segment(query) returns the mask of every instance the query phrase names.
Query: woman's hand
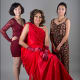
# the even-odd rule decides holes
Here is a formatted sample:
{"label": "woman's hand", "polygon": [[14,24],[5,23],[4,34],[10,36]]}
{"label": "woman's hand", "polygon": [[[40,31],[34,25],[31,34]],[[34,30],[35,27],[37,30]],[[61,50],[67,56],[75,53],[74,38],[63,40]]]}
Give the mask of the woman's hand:
{"label": "woman's hand", "polygon": [[61,46],[62,45],[58,45],[56,49],[58,52],[60,50]]}
{"label": "woman's hand", "polygon": [[15,37],[12,37],[12,41],[16,40],[17,39],[19,38],[17,36],[13,36]]}
{"label": "woman's hand", "polygon": [[50,42],[52,43],[52,48],[54,51],[56,48],[54,44],[53,43],[54,42]]}
{"label": "woman's hand", "polygon": [[48,59],[48,51],[49,47],[47,46],[45,46],[42,57],[44,61],[47,61]]}
{"label": "woman's hand", "polygon": [[33,51],[33,52],[36,51],[42,51],[42,48],[33,48],[29,46],[28,45],[27,49]]}
{"label": "woman's hand", "polygon": [[46,61],[48,60],[48,54],[47,53],[43,53],[42,58],[45,62]]}
{"label": "woman's hand", "polygon": [[33,48],[29,46],[28,45],[27,49],[34,52],[35,50],[35,48]]}

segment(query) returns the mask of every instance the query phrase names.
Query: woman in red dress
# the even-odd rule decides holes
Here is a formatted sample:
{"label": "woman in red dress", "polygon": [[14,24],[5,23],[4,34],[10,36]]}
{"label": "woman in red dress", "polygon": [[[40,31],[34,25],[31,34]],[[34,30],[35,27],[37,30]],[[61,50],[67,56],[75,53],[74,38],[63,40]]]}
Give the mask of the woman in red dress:
{"label": "woman in red dress", "polygon": [[[14,16],[14,18],[10,19],[7,23],[0,31],[5,38],[10,42],[11,42],[11,46],[10,47],[13,59],[13,71],[15,79],[15,80],[19,80],[20,69],[21,63],[21,57],[20,59],[21,55],[21,46],[18,44],[20,35],[22,31],[23,27],[25,23],[25,20],[21,18],[21,14],[25,13],[24,12],[24,9],[20,3],[13,3],[11,6],[9,11],[10,15]],[[9,37],[6,32],[9,28],[12,28],[12,32],[13,32],[12,38],[9,38]]]}
{"label": "woman in red dress", "polygon": [[56,56],[49,51],[49,44],[48,31],[47,27],[42,24],[45,22],[45,21],[43,12],[40,10],[36,9],[32,11],[30,15],[30,22],[26,23],[24,28],[20,37],[19,44],[22,46],[21,51],[21,57],[23,65],[26,71],[29,75],[29,80],[72,80],[72,79],[66,70],[63,65]]}

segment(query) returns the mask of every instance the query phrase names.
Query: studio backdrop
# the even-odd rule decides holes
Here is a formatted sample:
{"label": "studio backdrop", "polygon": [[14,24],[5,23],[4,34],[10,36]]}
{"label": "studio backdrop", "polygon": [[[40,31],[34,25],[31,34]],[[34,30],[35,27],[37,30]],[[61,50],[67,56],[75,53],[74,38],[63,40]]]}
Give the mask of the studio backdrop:
{"label": "studio backdrop", "polygon": [[[50,23],[52,19],[57,17],[56,9],[58,4],[63,1],[67,3],[68,8],[67,12],[67,16],[71,21],[71,25],[69,38],[70,54],[70,74],[73,78],[75,80],[80,80],[80,0],[1,0],[0,7],[1,5],[0,9],[1,13],[0,11],[0,28],[2,28],[7,22],[10,18],[12,18],[9,14],[8,12],[11,5],[13,3],[17,1],[17,2],[21,3],[25,10],[24,14],[22,16],[26,21],[27,22],[29,21],[30,11],[32,11],[34,9],[39,9],[43,10],[43,11],[45,15],[46,22],[45,24],[47,27],[50,34]],[[1,78],[0,80],[14,80],[13,76],[12,67],[12,58],[10,50],[10,44],[7,40],[6,41],[0,33],[0,68]],[[24,80],[28,79],[28,75],[26,75],[26,73],[22,65],[21,69],[20,80]],[[7,35],[8,33],[11,37],[12,30],[10,28],[7,32]],[[51,48],[51,42],[50,44],[50,50]]]}

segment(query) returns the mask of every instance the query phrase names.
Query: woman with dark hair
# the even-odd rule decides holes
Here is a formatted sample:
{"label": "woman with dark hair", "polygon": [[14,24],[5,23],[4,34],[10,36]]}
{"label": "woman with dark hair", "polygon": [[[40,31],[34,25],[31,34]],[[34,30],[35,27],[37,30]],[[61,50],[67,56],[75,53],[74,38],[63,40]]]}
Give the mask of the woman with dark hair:
{"label": "woman with dark hair", "polygon": [[[15,79],[15,80],[19,80],[20,69],[21,63],[21,46],[18,44],[20,35],[22,31],[23,27],[25,23],[25,21],[22,17],[21,19],[21,14],[25,13],[24,12],[24,9],[20,3],[13,3],[10,8],[9,12],[11,16],[15,16],[9,20],[5,26],[3,26],[3,27],[0,31],[5,38],[10,42],[11,42],[11,46],[10,47],[13,59],[13,71]],[[6,32],[9,28],[12,28],[12,33],[13,31],[12,35],[13,33],[12,38],[10,38],[9,37]]]}
{"label": "woman with dark hair", "polygon": [[[66,70],[62,64],[59,60],[54,54],[50,53],[49,48],[49,44],[48,31],[47,27],[42,24],[46,21],[45,20],[44,14],[41,10],[35,9],[31,12],[30,17],[30,22],[26,23],[23,30],[21,35],[20,37],[19,44],[22,46],[21,51],[21,57],[23,65],[26,71],[29,75],[29,80],[72,80],[72,78],[71,78]],[[26,42],[24,41],[26,38]]]}
{"label": "woman with dark hair", "polygon": [[50,34],[50,38],[52,45],[52,53],[54,53],[55,51],[55,53],[60,60],[63,64],[68,72],[69,72],[69,48],[68,39],[70,28],[70,20],[66,17],[67,7],[66,3],[62,2],[58,4],[60,5],[57,6],[57,10],[58,18],[52,19],[51,21]]}

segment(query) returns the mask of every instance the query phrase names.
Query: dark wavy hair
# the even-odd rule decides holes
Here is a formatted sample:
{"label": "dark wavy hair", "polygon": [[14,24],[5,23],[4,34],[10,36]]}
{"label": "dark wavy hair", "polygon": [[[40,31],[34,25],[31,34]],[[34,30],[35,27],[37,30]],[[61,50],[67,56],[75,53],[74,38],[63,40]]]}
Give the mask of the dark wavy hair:
{"label": "dark wavy hair", "polygon": [[21,14],[25,13],[24,12],[24,9],[22,5],[20,3],[16,3],[16,2],[12,4],[9,10],[9,14],[13,16],[15,16],[14,11],[14,9],[18,7],[19,5],[21,8]]}
{"label": "dark wavy hair", "polygon": [[66,10],[65,14],[63,15],[66,15],[67,11],[67,4],[64,2],[60,2],[57,7],[57,12],[58,14],[58,10],[59,6],[64,6]]}
{"label": "dark wavy hair", "polygon": [[45,17],[43,11],[38,9],[35,9],[31,11],[30,14],[30,22],[34,24],[34,16],[38,13],[40,13],[42,18],[42,20],[39,26],[43,26],[43,25],[45,22]]}

